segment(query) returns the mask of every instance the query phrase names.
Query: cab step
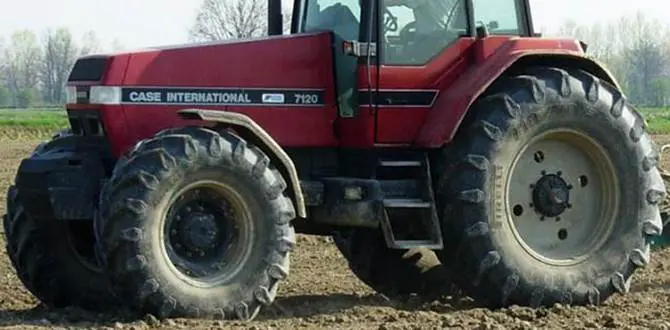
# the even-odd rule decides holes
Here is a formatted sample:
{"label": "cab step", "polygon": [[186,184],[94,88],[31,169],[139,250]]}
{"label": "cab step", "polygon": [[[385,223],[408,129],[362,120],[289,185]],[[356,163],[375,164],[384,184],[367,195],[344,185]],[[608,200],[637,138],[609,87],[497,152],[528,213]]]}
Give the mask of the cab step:
{"label": "cab step", "polygon": [[381,226],[388,248],[399,249],[425,248],[432,249],[443,249],[441,229],[434,201],[429,163],[426,155],[422,154],[404,159],[381,159],[378,164],[375,179],[379,181],[382,188],[384,211],[381,221]]}
{"label": "cab step", "polygon": [[381,160],[380,162],[380,166],[385,167],[418,167],[422,166],[422,165],[421,161],[409,160]]}
{"label": "cab step", "polygon": [[387,208],[430,208],[432,204],[428,202],[418,199],[384,199],[384,206]]}

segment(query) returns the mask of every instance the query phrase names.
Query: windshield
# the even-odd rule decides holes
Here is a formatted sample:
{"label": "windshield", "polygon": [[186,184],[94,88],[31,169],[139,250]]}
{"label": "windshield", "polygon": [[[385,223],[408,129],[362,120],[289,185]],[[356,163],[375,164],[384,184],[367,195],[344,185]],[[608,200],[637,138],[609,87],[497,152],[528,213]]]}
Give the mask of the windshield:
{"label": "windshield", "polygon": [[361,8],[358,0],[346,0],[342,1],[332,0],[306,0],[304,11],[303,32],[331,31],[344,40],[359,40],[359,27]]}
{"label": "windshield", "polygon": [[420,32],[444,31],[449,28],[453,21],[454,15],[460,7],[456,4],[460,4],[461,0],[386,0],[384,2],[387,15],[396,18],[399,26],[406,26],[410,23],[414,24],[413,28]]}
{"label": "windshield", "polygon": [[420,65],[424,64],[467,33],[468,29],[467,22],[467,14],[464,4],[465,0],[382,0],[384,15],[382,41],[383,46],[382,55],[382,63],[397,65]]}
{"label": "windshield", "polygon": [[524,26],[521,3],[517,0],[473,0],[475,25],[486,25],[490,34],[509,35],[518,35],[524,33]]}

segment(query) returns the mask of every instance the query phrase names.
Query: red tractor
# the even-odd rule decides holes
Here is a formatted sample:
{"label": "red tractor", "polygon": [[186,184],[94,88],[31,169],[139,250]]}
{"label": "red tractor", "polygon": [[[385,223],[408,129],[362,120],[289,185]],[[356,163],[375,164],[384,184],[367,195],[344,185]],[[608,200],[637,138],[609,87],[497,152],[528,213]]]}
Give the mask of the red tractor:
{"label": "red tractor", "polygon": [[169,47],[78,59],[69,77],[67,111],[71,126],[21,162],[14,185],[9,189],[4,220],[8,254],[25,286],[46,305],[107,309],[123,305],[162,317],[213,317],[253,319],[262,305],[272,304],[280,282],[289,276],[289,257],[296,244],[295,233],[331,235],[355,274],[377,292],[396,299],[411,294],[430,299],[452,283],[485,306],[573,304],[598,304],[615,293],[627,293],[634,270],[649,264],[651,239],[661,233],[663,225],[658,205],[665,195],[665,185],[658,171],[659,150],[645,131],[645,120],[628,104],[617,83],[605,68],[585,56],[586,44],[571,39],[546,39],[534,34],[528,0],[451,0],[429,1],[375,0],[296,0],[290,35],[282,35],[280,0],[269,1],[269,37]]}

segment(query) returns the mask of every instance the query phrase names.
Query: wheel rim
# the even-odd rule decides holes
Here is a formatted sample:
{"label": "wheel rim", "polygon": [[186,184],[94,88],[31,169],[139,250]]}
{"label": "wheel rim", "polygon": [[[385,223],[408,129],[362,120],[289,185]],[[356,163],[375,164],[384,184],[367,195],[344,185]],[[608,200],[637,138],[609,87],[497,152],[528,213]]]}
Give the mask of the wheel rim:
{"label": "wheel rim", "polygon": [[619,199],[618,183],[613,163],[606,152],[593,139],[578,131],[567,129],[558,129],[543,133],[529,142],[516,157],[507,178],[507,196],[506,204],[509,224],[517,241],[527,253],[544,263],[555,265],[572,265],[583,261],[604,244],[613,228]]}
{"label": "wheel rim", "polygon": [[196,286],[209,287],[225,284],[240,271],[251,253],[252,231],[253,233],[250,211],[244,200],[232,187],[220,182],[204,180],[190,184],[179,191],[169,203],[170,207],[164,219],[161,243],[164,255],[168,258],[170,266],[180,278]]}

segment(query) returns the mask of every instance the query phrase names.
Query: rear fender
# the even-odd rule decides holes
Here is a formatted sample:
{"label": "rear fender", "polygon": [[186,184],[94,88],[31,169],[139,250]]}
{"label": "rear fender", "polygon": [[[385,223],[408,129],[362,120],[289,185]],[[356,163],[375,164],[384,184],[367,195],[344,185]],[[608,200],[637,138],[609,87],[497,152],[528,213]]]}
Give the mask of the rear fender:
{"label": "rear fender", "polygon": [[421,147],[436,148],[452,141],[472,104],[500,77],[516,73],[530,66],[539,65],[557,67],[567,69],[581,69],[590,73],[620,89],[619,84],[606,68],[594,60],[585,57],[580,44],[577,40],[521,38],[508,40],[487,55],[477,54],[477,63],[442,94],[427,117],[413,144]]}
{"label": "rear fender", "polygon": [[259,147],[272,161],[283,176],[288,179],[289,191],[294,203],[299,217],[306,218],[307,216],[306,208],[296,168],[292,160],[279,144],[260,126],[249,117],[243,114],[232,112],[216,110],[192,109],[179,110],[178,113],[183,119],[197,120],[220,125],[230,126],[245,139]]}

